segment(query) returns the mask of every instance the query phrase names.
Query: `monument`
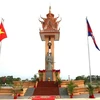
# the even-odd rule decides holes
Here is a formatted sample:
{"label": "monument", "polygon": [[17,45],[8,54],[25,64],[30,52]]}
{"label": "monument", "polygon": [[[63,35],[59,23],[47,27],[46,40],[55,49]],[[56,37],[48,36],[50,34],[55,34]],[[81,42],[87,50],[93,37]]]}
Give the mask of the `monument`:
{"label": "monument", "polygon": [[39,74],[40,76],[38,77],[42,78],[39,80],[47,81],[49,78],[51,81],[55,81],[56,79],[55,73],[58,73],[59,75],[60,70],[55,70],[54,67],[54,41],[59,41],[60,33],[60,29],[58,28],[59,22],[62,20],[58,20],[59,16],[58,17],[54,17],[54,14],[51,13],[51,5],[49,8],[49,12],[46,16],[46,18],[41,17],[41,20],[38,20],[41,22],[42,26],[42,31],[40,28],[40,36],[42,41],[45,41],[45,69],[43,70],[39,70]]}

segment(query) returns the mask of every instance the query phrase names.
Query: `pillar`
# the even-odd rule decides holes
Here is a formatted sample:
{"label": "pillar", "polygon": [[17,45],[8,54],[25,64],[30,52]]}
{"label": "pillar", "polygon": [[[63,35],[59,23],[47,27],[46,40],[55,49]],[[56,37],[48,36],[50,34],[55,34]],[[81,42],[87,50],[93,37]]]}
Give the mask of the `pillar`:
{"label": "pillar", "polygon": [[[49,52],[48,44],[49,40],[49,37],[47,36],[45,36],[45,58],[48,51]],[[46,69],[46,59],[45,61],[45,71]]]}
{"label": "pillar", "polygon": [[[51,50],[53,58],[53,63],[54,61],[54,37],[52,35],[51,39],[52,47],[51,45]],[[54,69],[54,62],[52,65],[52,69]]]}

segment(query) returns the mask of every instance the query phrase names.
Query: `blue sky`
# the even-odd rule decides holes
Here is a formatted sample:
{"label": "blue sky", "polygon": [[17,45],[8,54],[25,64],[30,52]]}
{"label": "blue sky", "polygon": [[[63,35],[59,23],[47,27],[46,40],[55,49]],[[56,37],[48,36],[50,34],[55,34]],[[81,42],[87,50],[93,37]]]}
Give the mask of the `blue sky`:
{"label": "blue sky", "polygon": [[[66,1],[58,0],[35,0],[37,1],[31,0],[0,0],[0,17],[4,19],[4,26],[6,30],[8,38],[4,39],[2,42],[1,52],[0,57],[0,76],[3,76],[12,75],[15,77],[20,77],[23,79],[34,77],[32,76],[37,73],[39,69],[44,69],[45,67],[45,42],[41,41],[39,34],[39,28],[41,28],[41,23],[37,20],[41,17],[39,16],[45,17],[49,10],[49,6],[51,5],[51,10],[53,14],[54,14],[56,18],[59,14],[62,19],[62,20],[59,25],[60,29],[60,40],[55,42],[55,69],[60,69],[61,71],[61,75],[60,75],[62,79],[68,79],[68,74],[72,78],[74,78],[79,75],[89,75],[89,66],[88,57],[87,36],[87,30],[86,21],[85,19],[87,15],[87,17],[91,27],[97,43],[97,44],[100,49],[100,28],[99,30],[100,24],[100,16],[99,11],[100,7],[99,4],[99,0],[64,0]],[[89,38],[90,60],[91,70],[91,74],[96,75],[100,75],[99,66],[100,68],[100,51],[98,51],[95,47],[91,38],[90,36]]]}

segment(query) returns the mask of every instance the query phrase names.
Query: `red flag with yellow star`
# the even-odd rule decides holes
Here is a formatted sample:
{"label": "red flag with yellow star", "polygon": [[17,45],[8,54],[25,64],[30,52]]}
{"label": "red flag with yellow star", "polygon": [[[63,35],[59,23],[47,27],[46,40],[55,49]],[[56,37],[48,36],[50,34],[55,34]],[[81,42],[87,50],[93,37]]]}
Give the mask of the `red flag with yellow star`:
{"label": "red flag with yellow star", "polygon": [[6,32],[4,28],[3,23],[1,21],[0,28],[0,42],[5,38],[7,38]]}

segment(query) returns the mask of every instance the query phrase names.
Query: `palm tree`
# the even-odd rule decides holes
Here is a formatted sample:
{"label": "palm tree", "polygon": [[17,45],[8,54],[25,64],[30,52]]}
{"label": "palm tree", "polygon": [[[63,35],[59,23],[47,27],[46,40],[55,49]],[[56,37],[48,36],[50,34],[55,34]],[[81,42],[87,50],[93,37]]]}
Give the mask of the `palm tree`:
{"label": "palm tree", "polygon": [[60,87],[62,82],[61,78],[58,78],[57,76],[57,80],[56,80],[58,84],[59,88]]}
{"label": "palm tree", "polygon": [[73,97],[74,88],[78,86],[71,81],[70,82],[67,86],[68,91],[70,95],[70,98],[74,98]]}
{"label": "palm tree", "polygon": [[16,87],[17,86],[12,85],[13,88],[12,91],[14,95],[14,99],[17,99],[17,95],[18,91]]}
{"label": "palm tree", "polygon": [[18,87],[19,91],[18,89],[18,95],[19,97],[22,92],[23,94],[23,82],[21,81]]}
{"label": "palm tree", "polygon": [[95,89],[91,83],[89,83],[88,85],[88,89],[87,87],[89,94],[89,98],[94,98],[94,89]]}

